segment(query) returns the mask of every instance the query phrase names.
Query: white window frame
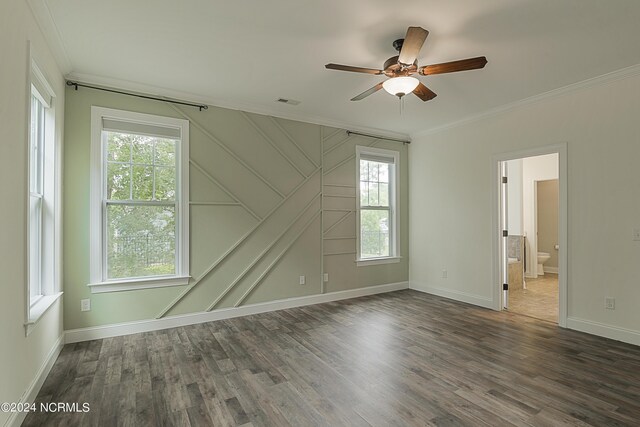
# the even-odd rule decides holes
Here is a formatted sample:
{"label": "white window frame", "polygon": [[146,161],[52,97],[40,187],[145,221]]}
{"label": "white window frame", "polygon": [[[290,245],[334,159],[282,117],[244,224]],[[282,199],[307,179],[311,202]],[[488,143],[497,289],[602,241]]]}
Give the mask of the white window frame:
{"label": "white window frame", "polygon": [[[356,146],[356,237],[356,260],[357,266],[367,266],[371,265],[397,263],[400,262],[401,257],[400,252],[400,240],[399,225],[400,211],[399,207],[400,159],[400,153],[397,151],[379,148],[363,146]],[[389,239],[389,251],[390,255],[385,257],[365,258],[361,258],[361,237],[360,218],[361,214],[360,175],[360,162],[363,155],[369,155],[388,158],[393,161],[392,171],[389,175],[389,205],[390,219],[389,230],[390,234]]]}
{"label": "white window frame", "polygon": [[[44,275],[43,266],[45,253],[44,242],[44,198],[45,147],[47,142],[45,138],[47,108],[51,105],[44,100],[47,96],[40,93],[36,87],[32,86],[30,101],[30,124],[29,147],[29,233],[29,304],[31,309],[44,295],[43,283]],[[35,125],[33,120],[38,121]]]}
{"label": "white window frame", "polygon": [[[56,126],[56,94],[35,59],[31,55],[31,50],[29,45],[30,69],[28,80],[27,137],[27,166],[26,170],[28,186],[27,203],[27,221],[26,232],[27,252],[25,298],[25,334],[29,335],[43,315],[61,296],[60,285],[61,260],[60,229],[60,161],[61,151],[60,136]],[[31,128],[33,96],[42,108],[42,116],[38,127],[40,180],[38,191],[32,192],[33,183],[32,178],[33,145]],[[32,222],[31,201],[32,197],[38,197],[40,213],[38,223],[37,250],[31,247],[34,230]],[[35,285],[39,290],[37,297],[32,300],[31,291]],[[35,271],[31,268],[35,256],[37,265]]]}
{"label": "white window frame", "polygon": [[[90,288],[92,293],[100,293],[187,285],[190,279],[189,272],[189,121],[175,118],[93,106],[91,110],[92,120],[91,128],[92,136],[91,154],[90,261]],[[104,270],[106,253],[104,244],[105,240],[104,161],[106,149],[102,135],[104,118],[139,124],[178,129],[180,133],[179,147],[176,151],[176,196],[175,200],[176,224],[176,271],[174,275],[106,280]]]}

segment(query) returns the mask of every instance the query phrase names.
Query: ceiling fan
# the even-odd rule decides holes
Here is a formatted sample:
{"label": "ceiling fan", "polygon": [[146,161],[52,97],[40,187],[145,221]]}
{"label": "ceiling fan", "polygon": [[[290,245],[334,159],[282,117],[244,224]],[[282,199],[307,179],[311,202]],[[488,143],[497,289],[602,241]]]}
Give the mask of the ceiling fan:
{"label": "ceiling fan", "polygon": [[423,101],[428,101],[438,96],[412,75],[416,73],[423,76],[478,69],[484,68],[488,60],[484,56],[437,64],[418,67],[417,56],[427,37],[430,32],[420,27],[409,27],[404,39],[395,40],[392,45],[400,54],[388,59],[384,64],[382,69],[365,68],[329,63],[324,66],[329,69],[378,75],[385,75],[389,78],[351,99],[351,101],[359,101],[383,88],[389,93],[400,98],[411,92],[417,96]]}

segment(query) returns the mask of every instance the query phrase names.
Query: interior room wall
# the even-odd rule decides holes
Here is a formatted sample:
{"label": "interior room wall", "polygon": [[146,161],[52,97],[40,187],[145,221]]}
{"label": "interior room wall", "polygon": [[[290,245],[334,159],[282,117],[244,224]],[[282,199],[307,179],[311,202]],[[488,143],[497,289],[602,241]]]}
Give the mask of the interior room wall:
{"label": "interior room wall", "polygon": [[527,257],[526,269],[525,273],[527,277],[533,278],[537,277],[537,259],[538,245],[536,237],[536,217],[535,194],[535,182],[545,180],[558,179],[559,175],[559,163],[558,154],[547,155],[530,157],[523,159],[523,224]]}
{"label": "interior room wall", "polygon": [[[60,299],[44,314],[29,335],[25,337],[26,280],[27,250],[26,246],[27,196],[28,109],[30,104],[30,92],[27,81],[30,70],[28,45],[30,40],[32,53],[56,93],[55,105],[58,130],[57,138],[61,139],[64,110],[64,84],[61,72],[56,64],[29,8],[26,1],[2,1],[0,5],[0,51],[2,59],[0,85],[0,128],[3,132],[0,147],[0,188],[2,200],[6,203],[0,223],[0,264],[2,297],[0,303],[0,402],[18,402],[29,397],[27,392],[32,391],[40,373],[44,370],[48,361],[54,356],[62,341],[62,303]],[[0,412],[0,425],[19,424],[22,418],[20,414]]]}
{"label": "interior room wall", "polygon": [[558,266],[558,250],[554,248],[558,243],[559,183],[557,179],[537,181],[537,240],[538,252],[545,252],[550,254],[550,258],[544,265],[545,272],[557,272]]}
{"label": "interior room wall", "polygon": [[[640,154],[640,67],[635,67],[563,91],[430,133],[414,135],[409,154],[410,166],[411,252],[410,281],[414,288],[489,307],[494,307],[492,274],[493,212],[493,155],[566,142],[568,166],[568,272],[568,327],[640,344],[640,313],[637,309],[640,293],[638,282],[640,275],[640,242],[633,240],[633,228],[640,228],[640,198],[636,197],[640,183],[640,169],[636,164]],[[604,297],[616,298],[615,310],[605,310]],[[441,276],[445,267],[448,271],[447,279]]]}
{"label": "interior room wall", "polygon": [[[68,88],[66,102],[67,116],[65,146],[65,234],[64,238],[65,326],[67,330],[202,312],[213,306],[213,310],[290,298],[391,283],[408,281],[408,257],[407,148],[398,143],[346,134],[344,130],[227,109],[212,107],[204,111],[193,108],[82,88],[78,91]],[[91,294],[89,287],[89,185],[90,117],[92,105],[181,118],[190,119],[190,242],[192,289],[183,295],[184,287],[171,287],[99,294]],[[355,226],[356,145],[367,145],[399,151],[401,155],[400,223],[401,227],[401,261],[396,264],[357,267],[355,261]],[[242,206],[223,206],[210,203],[239,200],[256,214],[258,219]],[[80,312],[80,299],[91,298],[91,311]],[[323,263],[330,280],[322,286],[321,271]],[[226,252],[242,239],[241,244],[226,257]],[[306,285],[299,285],[300,275],[306,275]],[[254,290],[243,300],[244,294],[255,284]]]}
{"label": "interior room wall", "polygon": [[508,179],[507,192],[507,206],[508,230],[510,235],[524,235],[523,225],[523,159],[516,159],[507,162],[507,175]]}

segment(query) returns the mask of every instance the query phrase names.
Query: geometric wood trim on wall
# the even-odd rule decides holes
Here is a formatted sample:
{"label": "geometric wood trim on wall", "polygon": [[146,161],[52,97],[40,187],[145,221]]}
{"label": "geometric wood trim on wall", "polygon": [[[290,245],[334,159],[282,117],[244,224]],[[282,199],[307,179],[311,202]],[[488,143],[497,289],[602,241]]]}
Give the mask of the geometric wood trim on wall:
{"label": "geometric wood trim on wall", "polygon": [[[280,119],[232,110],[215,110],[216,114],[224,113],[224,128],[232,127],[230,134],[247,138],[252,146],[262,150],[262,161],[272,168],[255,165],[256,155],[246,147],[241,150],[237,139],[229,140],[216,133],[215,123],[210,125],[211,114],[193,114],[173,105],[172,108],[191,123],[191,172],[199,172],[230,198],[232,202],[191,205],[223,209],[232,203],[240,206],[255,219],[254,223],[219,255],[209,261],[208,266],[200,271],[192,271],[193,279],[170,304],[155,317],[159,318],[181,313],[180,306],[187,299],[191,300],[187,306],[191,307],[194,300],[201,302],[203,312],[224,306],[240,306],[253,291],[264,283],[271,272],[299,239],[317,220],[321,214],[321,186],[322,164],[320,134],[314,141],[296,140],[295,131],[286,129],[291,122]],[[262,195],[263,202],[258,206],[252,203],[251,189]],[[209,160],[223,155],[226,168],[218,167]],[[289,182],[294,182],[293,188],[286,189],[282,187],[283,177]],[[215,274],[224,269],[219,281]]]}

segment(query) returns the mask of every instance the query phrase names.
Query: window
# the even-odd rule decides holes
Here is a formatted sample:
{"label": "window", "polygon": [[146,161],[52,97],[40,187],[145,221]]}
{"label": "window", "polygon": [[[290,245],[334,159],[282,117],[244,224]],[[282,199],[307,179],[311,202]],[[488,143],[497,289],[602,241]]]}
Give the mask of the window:
{"label": "window", "polygon": [[398,167],[399,153],[395,151],[358,146],[356,150],[356,155],[359,174],[357,221],[358,227],[358,259],[359,265],[392,262],[398,262],[397,203]]}
{"label": "window", "polygon": [[32,59],[30,78],[30,104],[28,120],[28,180],[27,273],[27,299],[25,320],[26,334],[30,332],[42,315],[60,296],[59,287],[59,216],[58,212],[59,172],[58,164],[59,156],[54,104],[55,94],[37,64]]}
{"label": "window", "polygon": [[92,292],[105,292],[163,286],[186,285],[188,281],[188,121],[172,118],[93,107],[92,114],[94,166],[92,172],[92,253],[91,284]]}
{"label": "window", "polygon": [[34,306],[43,295],[43,236],[44,170],[45,120],[45,106],[49,108],[39,91],[33,85],[31,95],[30,124],[29,151],[29,270],[29,287],[30,307]]}

